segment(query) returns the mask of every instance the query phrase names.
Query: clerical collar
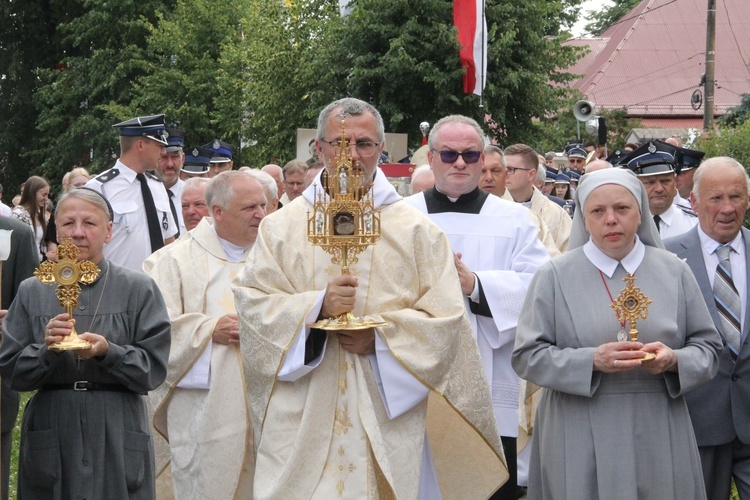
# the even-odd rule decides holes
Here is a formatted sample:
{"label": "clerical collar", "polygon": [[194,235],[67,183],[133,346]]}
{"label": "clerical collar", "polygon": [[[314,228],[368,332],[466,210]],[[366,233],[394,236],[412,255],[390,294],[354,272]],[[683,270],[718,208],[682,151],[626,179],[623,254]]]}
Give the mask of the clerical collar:
{"label": "clerical collar", "polygon": [[636,233],[636,239],[635,244],[631,252],[620,261],[615,260],[607,255],[595,245],[591,239],[583,246],[584,253],[591,263],[611,279],[619,263],[629,274],[634,274],[641,263],[645,255],[645,246],[640,240]]}
{"label": "clerical collar", "polygon": [[453,198],[446,195],[442,193],[434,186],[433,190],[435,198],[439,201],[448,202],[454,203],[459,205],[470,204],[478,200],[478,199],[481,194],[481,190],[477,187],[469,193],[465,193],[461,195],[457,198]]}

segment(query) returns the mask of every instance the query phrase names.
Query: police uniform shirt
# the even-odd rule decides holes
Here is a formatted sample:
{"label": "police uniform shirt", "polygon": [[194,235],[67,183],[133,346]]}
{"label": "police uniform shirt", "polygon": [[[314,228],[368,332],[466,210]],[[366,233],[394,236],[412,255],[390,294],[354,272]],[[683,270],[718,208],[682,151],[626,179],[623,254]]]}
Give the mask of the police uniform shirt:
{"label": "police uniform shirt", "polygon": [[[111,204],[114,216],[111,241],[104,246],[104,257],[115,263],[136,271],[142,271],[142,263],[151,253],[151,247],[147,219],[140,184],[136,177],[136,172],[126,166],[118,159],[115,166],[89,181],[86,186],[102,194]],[[171,212],[168,196],[164,185],[151,174],[144,174],[153,197],[163,238],[169,238],[176,234],[176,225]]]}
{"label": "police uniform shirt", "polygon": [[672,204],[664,213],[660,214],[661,220],[659,226],[659,232],[662,240],[685,233],[693,227],[698,224],[698,217],[691,211]]}
{"label": "police uniform shirt", "polygon": [[678,192],[678,194],[674,197],[673,201],[673,205],[690,210],[692,210],[692,207],[690,201],[686,199],[681,197]]}
{"label": "police uniform shirt", "polygon": [[184,234],[186,231],[183,218],[182,211],[182,194],[185,185],[185,181],[179,178],[176,183],[172,187],[168,188],[164,185],[165,189],[167,189],[173,193],[172,199],[177,217],[177,222],[179,226],[180,234]]}

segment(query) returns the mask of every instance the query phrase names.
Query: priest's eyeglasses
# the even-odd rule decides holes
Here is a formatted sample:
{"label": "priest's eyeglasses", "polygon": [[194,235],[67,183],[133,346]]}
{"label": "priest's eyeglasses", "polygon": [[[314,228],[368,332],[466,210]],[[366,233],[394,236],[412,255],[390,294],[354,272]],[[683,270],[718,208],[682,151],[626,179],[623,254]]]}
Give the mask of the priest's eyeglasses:
{"label": "priest's eyeglasses", "polygon": [[507,167],[507,172],[509,175],[513,175],[516,171],[527,171],[532,170],[531,168],[509,167]]}
{"label": "priest's eyeglasses", "polygon": [[439,151],[440,158],[443,163],[450,164],[455,163],[460,155],[466,164],[471,164],[475,163],[479,161],[481,155],[481,151],[467,151],[459,153],[459,152],[447,150]]}
{"label": "priest's eyeglasses", "polygon": [[[350,147],[355,146],[359,156],[365,158],[370,157],[377,153],[381,142],[363,141],[353,143],[349,143]],[[321,142],[328,144],[336,148],[341,148],[341,140],[337,139],[332,141],[321,139]]]}

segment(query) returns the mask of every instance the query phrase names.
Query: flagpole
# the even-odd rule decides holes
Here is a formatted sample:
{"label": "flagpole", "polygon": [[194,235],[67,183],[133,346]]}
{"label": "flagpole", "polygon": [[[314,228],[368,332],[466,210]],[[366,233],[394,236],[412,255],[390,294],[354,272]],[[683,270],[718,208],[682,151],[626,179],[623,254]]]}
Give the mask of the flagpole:
{"label": "flagpole", "polygon": [[486,53],[486,39],[485,41],[486,33],[486,12],[485,14],[486,6],[486,0],[482,0],[482,17],[481,15],[482,24],[481,28],[482,32],[482,55],[480,79],[480,101],[479,105],[480,109],[483,108],[483,98],[485,81]]}

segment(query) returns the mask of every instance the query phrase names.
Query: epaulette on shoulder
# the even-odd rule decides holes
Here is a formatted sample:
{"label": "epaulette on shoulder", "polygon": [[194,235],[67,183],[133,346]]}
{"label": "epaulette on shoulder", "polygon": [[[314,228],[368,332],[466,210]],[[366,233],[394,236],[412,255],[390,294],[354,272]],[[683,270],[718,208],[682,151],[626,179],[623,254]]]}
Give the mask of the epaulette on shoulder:
{"label": "epaulette on shoulder", "polygon": [[689,216],[694,217],[698,217],[696,212],[691,209],[681,205],[676,205],[680,210]]}
{"label": "epaulette on shoulder", "polygon": [[118,176],[120,172],[118,168],[112,168],[95,177],[96,181],[97,180],[103,184],[110,181]]}
{"label": "epaulette on shoulder", "polygon": [[151,172],[147,172],[144,174],[153,180],[160,182],[162,182],[162,180],[157,176]]}

